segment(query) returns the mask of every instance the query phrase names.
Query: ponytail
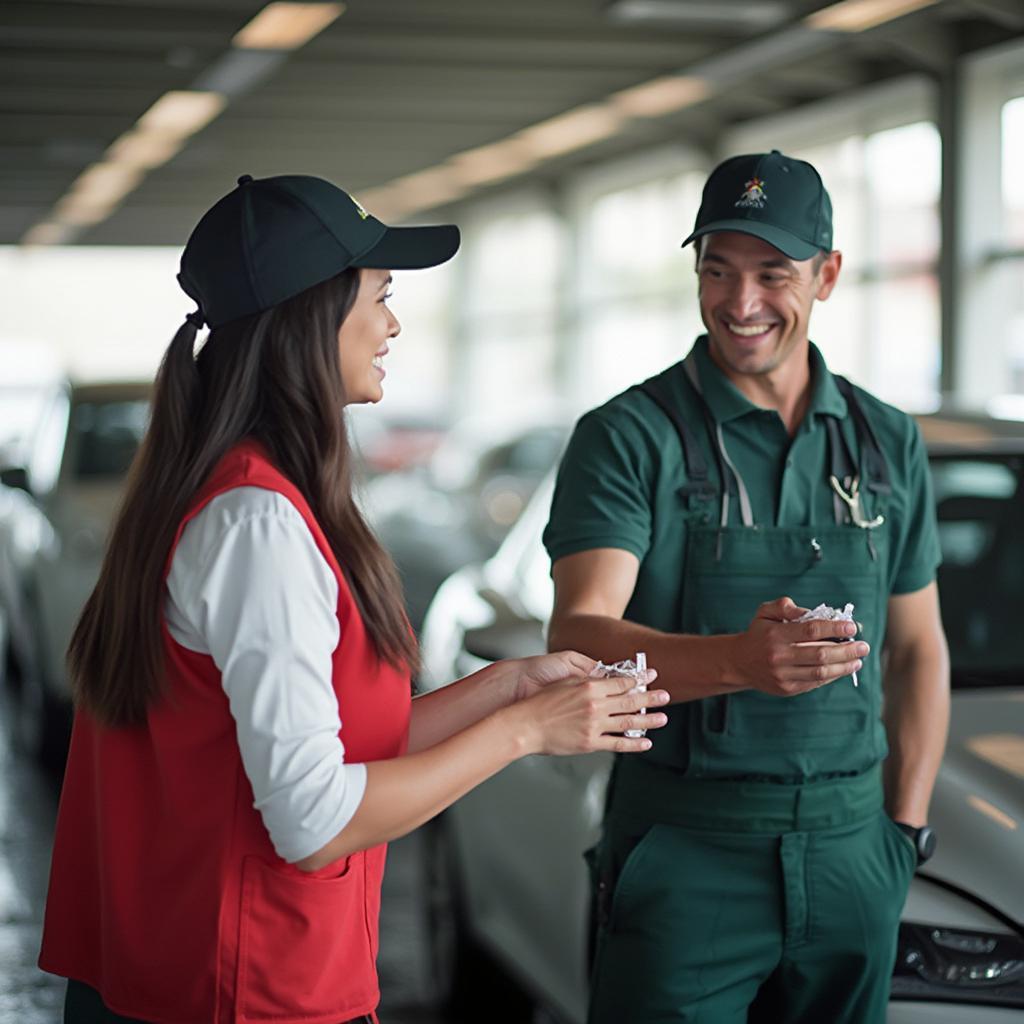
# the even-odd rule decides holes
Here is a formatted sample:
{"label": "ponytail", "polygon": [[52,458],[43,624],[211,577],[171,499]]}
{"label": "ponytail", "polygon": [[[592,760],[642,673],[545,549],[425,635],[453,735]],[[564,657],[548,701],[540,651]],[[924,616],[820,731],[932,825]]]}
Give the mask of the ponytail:
{"label": "ponytail", "polygon": [[194,414],[200,386],[200,379],[195,357],[195,343],[202,320],[200,313],[191,313],[175,334],[165,353],[155,379],[153,414],[148,440],[159,462],[166,456],[171,461],[190,451],[194,443]]}
{"label": "ponytail", "polygon": [[[201,388],[194,349],[202,317],[198,312],[190,314],[171,340],[156,374],[149,429],[128,475],[125,495],[108,545],[98,581],[76,625],[67,654],[72,693],[76,701],[84,704],[105,724],[137,725],[144,721],[147,709],[163,688],[163,655],[157,599],[139,601],[139,594],[157,595],[161,591],[166,557],[187,502],[210,468],[195,466],[196,441],[194,423]],[[192,471],[182,481],[182,460]]]}

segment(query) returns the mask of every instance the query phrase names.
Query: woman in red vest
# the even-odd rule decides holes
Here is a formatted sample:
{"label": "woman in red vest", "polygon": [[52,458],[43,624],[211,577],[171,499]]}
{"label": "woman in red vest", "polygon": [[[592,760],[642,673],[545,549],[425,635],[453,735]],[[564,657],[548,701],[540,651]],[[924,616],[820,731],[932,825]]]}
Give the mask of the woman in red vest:
{"label": "woman in red vest", "polygon": [[[410,678],[418,656],[404,613],[396,571],[354,502],[343,406],[381,400],[384,355],[401,328],[388,307],[390,270],[435,266],[455,254],[459,238],[455,227],[388,228],[328,181],[302,176],[244,178],[200,220],[185,249],[178,281],[199,306],[172,340],[157,377],[150,428],[135,464],[100,576],[75,632],[68,657],[78,706],[60,806],[40,965],[69,979],[66,1024],[144,1021],[150,1024],[328,1024],[375,1020],[377,923],[386,842],[411,831],[512,761],[526,754],[645,750],[650,740],[620,735],[626,729],[663,725],[664,714],[636,715],[666,702],[663,691],[627,696],[630,679],[588,679],[594,662],[573,652],[496,664],[442,690],[411,700]],[[212,330],[197,356],[195,335],[204,322]]]}

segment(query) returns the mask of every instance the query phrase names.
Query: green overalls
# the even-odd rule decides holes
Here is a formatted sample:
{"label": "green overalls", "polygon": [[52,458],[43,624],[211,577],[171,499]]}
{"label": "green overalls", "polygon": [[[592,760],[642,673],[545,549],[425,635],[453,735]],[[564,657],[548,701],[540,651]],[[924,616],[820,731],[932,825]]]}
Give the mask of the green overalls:
{"label": "green overalls", "polygon": [[[680,632],[707,635],[744,631],[762,602],[786,595],[802,606],[853,604],[871,650],[855,686],[849,677],[789,699],[753,690],[674,705],[649,754],[619,759],[610,789],[605,834],[592,859],[596,874],[598,927],[589,1024],[738,1024],[749,1020],[774,1024],[873,1024],[884,1020],[899,917],[916,860],[913,847],[883,811],[880,763],[887,751],[881,712],[880,653],[885,630],[889,530],[884,520],[889,481],[884,457],[851,387],[836,377],[855,421],[860,455],[856,466],[834,417],[828,417],[828,465],[822,467],[823,487],[833,475],[848,496],[859,476],[866,508],[856,507],[857,526],[837,490],[833,522],[783,528],[754,522],[746,490],[702,393],[693,354],[683,363],[694,399],[703,408],[716,471],[712,475],[698,439],[654,379],[639,386],[673,422],[682,443],[687,482],[681,489],[678,514],[688,519]],[[731,525],[730,507],[738,508],[740,525]]]}

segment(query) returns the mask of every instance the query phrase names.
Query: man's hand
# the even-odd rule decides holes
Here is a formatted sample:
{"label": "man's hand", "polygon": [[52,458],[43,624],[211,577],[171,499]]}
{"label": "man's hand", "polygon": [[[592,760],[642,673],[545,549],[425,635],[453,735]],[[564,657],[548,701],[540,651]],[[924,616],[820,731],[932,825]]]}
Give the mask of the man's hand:
{"label": "man's hand", "polygon": [[741,688],[753,688],[774,696],[787,697],[794,696],[850,675],[861,668],[863,658],[870,652],[866,642],[834,643],[835,639],[848,639],[856,634],[856,624],[845,621],[816,620],[799,623],[793,622],[808,610],[797,606],[788,596],[761,605],[747,630],[736,636],[732,668],[733,681]]}

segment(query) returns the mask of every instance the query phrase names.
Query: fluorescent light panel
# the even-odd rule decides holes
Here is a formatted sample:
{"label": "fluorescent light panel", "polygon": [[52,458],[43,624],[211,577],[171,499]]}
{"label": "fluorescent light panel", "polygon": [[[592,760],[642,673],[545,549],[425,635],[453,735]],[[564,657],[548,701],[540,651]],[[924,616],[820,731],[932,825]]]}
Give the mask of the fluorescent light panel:
{"label": "fluorescent light panel", "polygon": [[167,162],[180,151],[184,144],[184,138],[159,131],[135,129],[120,136],[108,149],[105,155],[107,160],[130,167],[151,170]]}
{"label": "fluorescent light panel", "polygon": [[233,45],[240,48],[290,50],[301,47],[340,16],[346,6],[342,3],[305,3],[275,2],[269,4],[233,37]]}
{"label": "fluorescent light panel", "polygon": [[67,224],[50,221],[45,221],[32,227],[22,238],[22,244],[29,246],[42,246],[59,245],[71,240],[77,232],[73,227]]}
{"label": "fluorescent light panel", "polygon": [[705,27],[724,24],[745,26],[754,29],[765,29],[782,21],[791,14],[789,5],[771,0],[690,0],[615,0],[607,9],[609,17],[614,21],[638,24],[652,22]]}
{"label": "fluorescent light panel", "polygon": [[679,75],[662,77],[612,95],[609,101],[616,109],[629,116],[642,118],[663,116],[693,105],[708,97],[710,90],[708,83],[696,77]]}
{"label": "fluorescent light panel", "polygon": [[135,188],[142,179],[142,171],[135,167],[117,163],[101,162],[91,166],[76,179],[69,192],[69,198],[77,196],[83,201],[88,201],[95,205],[117,202]]}
{"label": "fluorescent light panel", "polygon": [[388,189],[392,189],[399,204],[405,206],[407,210],[440,205],[453,201],[465,194],[466,188],[456,178],[449,167],[439,166],[402,177],[391,183]]}
{"label": "fluorescent light panel", "polygon": [[538,160],[519,139],[506,139],[501,141],[459,153],[448,161],[455,179],[464,186],[471,187],[486,185],[526,171],[535,166]]}
{"label": "fluorescent light panel", "polygon": [[580,107],[530,127],[516,134],[513,138],[521,141],[532,156],[545,159],[555,157],[584,147],[613,136],[620,130],[625,120],[625,116],[604,104],[594,104]]}
{"label": "fluorescent light panel", "polygon": [[863,31],[934,4],[938,0],[844,0],[811,14],[805,19],[806,23],[815,29],[824,31],[855,32]]}
{"label": "fluorescent light panel", "polygon": [[217,92],[182,90],[166,92],[137,122],[138,127],[146,131],[162,132],[174,137],[185,138],[201,130],[221,112],[226,104],[226,98]]}

